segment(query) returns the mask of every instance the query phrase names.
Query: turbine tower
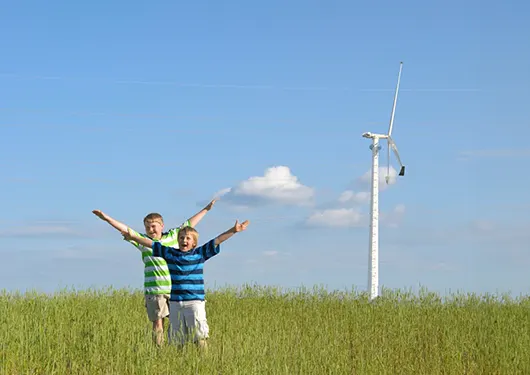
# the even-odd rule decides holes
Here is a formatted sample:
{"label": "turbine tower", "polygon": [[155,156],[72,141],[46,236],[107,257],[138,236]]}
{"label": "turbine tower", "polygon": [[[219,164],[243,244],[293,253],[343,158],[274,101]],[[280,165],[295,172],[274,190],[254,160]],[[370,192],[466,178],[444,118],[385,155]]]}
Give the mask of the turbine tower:
{"label": "turbine tower", "polygon": [[379,296],[379,206],[379,201],[378,197],[379,193],[379,151],[381,148],[379,140],[383,139],[387,139],[387,168],[386,183],[389,184],[390,170],[390,150],[391,148],[400,166],[399,176],[404,176],[405,172],[405,167],[402,163],[395,143],[391,137],[392,133],[401,75],[403,62],[400,62],[400,66],[397,83],[390,120],[389,129],[387,134],[379,134],[368,132],[362,134],[363,137],[372,139],[372,144],[369,146],[372,151],[372,173],[371,196],[371,213],[369,243],[369,262],[368,289],[370,296],[370,301]]}

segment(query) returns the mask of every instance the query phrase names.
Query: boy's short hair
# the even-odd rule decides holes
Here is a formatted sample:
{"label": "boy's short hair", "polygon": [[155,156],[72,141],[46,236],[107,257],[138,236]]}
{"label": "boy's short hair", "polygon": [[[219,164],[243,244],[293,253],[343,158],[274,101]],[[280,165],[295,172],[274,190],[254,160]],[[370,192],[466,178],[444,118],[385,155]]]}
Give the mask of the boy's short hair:
{"label": "boy's short hair", "polygon": [[185,226],[180,229],[178,236],[189,234],[191,235],[195,242],[195,246],[198,246],[198,239],[199,235],[197,230],[194,228],[190,226]]}
{"label": "boy's short hair", "polygon": [[151,213],[146,216],[145,215],[144,221],[143,219],[144,224],[148,221],[158,221],[162,224],[164,223],[162,215],[161,215],[158,213]]}

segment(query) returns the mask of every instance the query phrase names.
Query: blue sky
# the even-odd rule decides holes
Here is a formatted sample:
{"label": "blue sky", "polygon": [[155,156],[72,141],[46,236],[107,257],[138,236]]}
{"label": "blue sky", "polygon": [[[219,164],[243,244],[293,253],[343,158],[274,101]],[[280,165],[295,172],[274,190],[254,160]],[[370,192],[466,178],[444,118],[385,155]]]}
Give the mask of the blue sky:
{"label": "blue sky", "polygon": [[162,212],[168,228],[182,223],[218,192],[231,189],[198,226],[203,242],[228,228],[236,218],[251,220],[249,229],[223,245],[222,254],[206,264],[206,279],[209,287],[255,283],[288,287],[322,285],[332,288],[367,289],[368,213],[366,174],[372,166],[368,140],[361,137],[364,131],[383,132],[387,129],[399,62],[405,62],[393,134],[408,174],[381,190],[380,284],[389,288],[417,289],[419,285],[443,293],[454,291],[529,293],[530,231],[527,164],[530,159],[528,106],[530,77],[529,25],[524,21],[530,6],[522,1],[509,4],[472,1],[355,3],[346,1],[322,2],[293,1],[243,2],[53,2],[26,1],[5,5],[1,13],[0,110],[1,252],[3,256],[0,289],[52,291],[62,287],[143,286],[142,257],[120,235],[90,212],[97,208],[141,231],[146,213]]}

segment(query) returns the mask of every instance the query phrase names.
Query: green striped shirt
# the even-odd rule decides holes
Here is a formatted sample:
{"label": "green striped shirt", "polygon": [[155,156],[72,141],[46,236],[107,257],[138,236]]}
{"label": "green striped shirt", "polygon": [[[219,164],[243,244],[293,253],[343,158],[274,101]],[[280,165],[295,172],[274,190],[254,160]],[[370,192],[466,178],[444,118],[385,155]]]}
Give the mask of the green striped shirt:
{"label": "green striped shirt", "polygon": [[[144,270],[144,294],[171,294],[171,278],[166,261],[162,258],[158,257],[154,257],[152,249],[143,246],[134,241],[128,241],[140,250],[145,267]],[[177,228],[174,228],[162,234],[161,239],[157,241],[166,246],[178,248],[178,234],[181,228],[185,226],[191,226],[189,220]],[[137,235],[144,237],[149,238],[146,234],[139,233],[131,229],[131,232]]]}

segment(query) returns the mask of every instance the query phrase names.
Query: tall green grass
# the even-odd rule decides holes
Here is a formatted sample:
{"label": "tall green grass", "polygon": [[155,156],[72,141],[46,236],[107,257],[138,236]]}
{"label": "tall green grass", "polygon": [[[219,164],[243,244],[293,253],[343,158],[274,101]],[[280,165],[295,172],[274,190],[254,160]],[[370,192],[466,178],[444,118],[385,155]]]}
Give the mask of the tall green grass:
{"label": "tall green grass", "polygon": [[147,319],[142,292],[109,289],[81,291],[68,290],[52,295],[33,293],[21,294],[2,292],[0,296],[0,374],[7,374],[329,374],[530,374],[530,297],[513,298],[484,295],[456,294],[445,299],[424,290],[417,294],[395,291],[385,291],[380,299],[370,304],[365,294],[330,292],[321,289],[290,291],[253,286],[207,293],[207,312],[210,329],[209,352],[202,356],[192,344],[181,349],[167,345],[160,349],[154,347],[151,340],[151,326]]}

